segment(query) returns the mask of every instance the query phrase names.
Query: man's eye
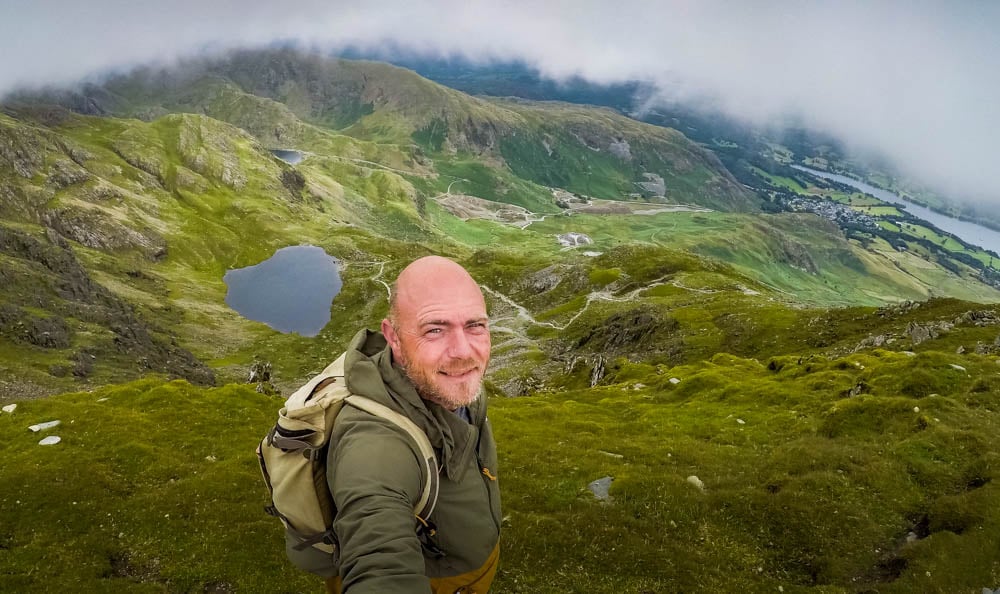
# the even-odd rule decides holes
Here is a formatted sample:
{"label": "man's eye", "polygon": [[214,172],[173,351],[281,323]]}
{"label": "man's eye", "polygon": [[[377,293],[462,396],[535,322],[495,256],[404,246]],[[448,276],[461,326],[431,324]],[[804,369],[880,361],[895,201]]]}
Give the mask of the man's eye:
{"label": "man's eye", "polygon": [[471,331],[479,333],[483,332],[488,330],[487,324],[482,322],[479,322],[470,324],[467,328]]}
{"label": "man's eye", "polygon": [[425,334],[431,335],[436,334],[441,334],[443,330],[440,328],[431,328],[426,331]]}

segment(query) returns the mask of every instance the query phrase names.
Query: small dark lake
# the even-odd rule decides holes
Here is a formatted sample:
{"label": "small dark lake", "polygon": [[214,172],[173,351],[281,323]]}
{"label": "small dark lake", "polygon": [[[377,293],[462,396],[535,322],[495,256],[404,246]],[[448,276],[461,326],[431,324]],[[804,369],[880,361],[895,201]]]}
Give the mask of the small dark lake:
{"label": "small dark lake", "polygon": [[306,336],[315,336],[330,321],[330,307],[333,299],[340,291],[342,284],[339,274],[338,261],[321,248],[313,246],[293,246],[280,249],[270,258],[254,266],[226,271],[224,278],[228,290],[225,300],[228,305],[246,318],[262,322],[283,333],[296,333]]}
{"label": "small dark lake", "polygon": [[295,165],[301,162],[304,158],[304,154],[300,151],[284,149],[271,149],[270,151],[273,155],[291,165]]}

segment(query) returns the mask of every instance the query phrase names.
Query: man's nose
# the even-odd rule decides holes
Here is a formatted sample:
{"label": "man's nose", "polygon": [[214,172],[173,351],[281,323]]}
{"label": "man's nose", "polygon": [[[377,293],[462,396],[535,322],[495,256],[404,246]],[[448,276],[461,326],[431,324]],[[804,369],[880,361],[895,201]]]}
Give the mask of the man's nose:
{"label": "man's nose", "polygon": [[469,358],[473,353],[472,346],[467,335],[463,329],[452,333],[448,354],[453,358]]}

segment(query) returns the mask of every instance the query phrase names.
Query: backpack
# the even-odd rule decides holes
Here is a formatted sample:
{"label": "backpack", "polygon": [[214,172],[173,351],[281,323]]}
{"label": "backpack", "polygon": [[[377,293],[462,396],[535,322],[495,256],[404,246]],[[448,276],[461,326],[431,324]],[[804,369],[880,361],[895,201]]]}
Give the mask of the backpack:
{"label": "backpack", "polygon": [[434,527],[427,519],[435,507],[438,491],[438,477],[436,456],[426,434],[406,417],[376,402],[349,392],[344,377],[344,354],[290,396],[280,410],[277,423],[260,443],[256,451],[265,483],[270,494],[271,504],[264,508],[267,513],[280,519],[285,527],[286,552],[290,560],[298,567],[324,577],[337,575],[337,543],[332,527],[336,512],[326,475],[328,444],[335,420],[345,403],[392,422],[406,432],[416,443],[424,464],[425,481],[420,499],[414,508],[419,534],[433,536]]}

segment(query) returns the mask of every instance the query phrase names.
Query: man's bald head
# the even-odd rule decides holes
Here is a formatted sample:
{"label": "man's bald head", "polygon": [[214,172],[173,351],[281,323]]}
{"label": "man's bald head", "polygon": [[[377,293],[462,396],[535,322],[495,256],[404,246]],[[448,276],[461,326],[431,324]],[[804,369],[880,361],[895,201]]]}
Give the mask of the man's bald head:
{"label": "man's bald head", "polygon": [[476,282],[462,266],[450,259],[444,257],[431,255],[417,259],[402,270],[393,284],[390,294],[389,313],[389,320],[395,325],[398,321],[400,302],[409,303],[419,299],[430,291],[438,290],[455,286],[463,288],[475,287],[475,291],[481,293]]}
{"label": "man's bald head", "polygon": [[442,405],[452,410],[470,403],[477,397],[490,354],[490,340],[485,302],[478,285],[465,269],[450,259],[437,256],[428,256],[417,260],[406,267],[397,278],[391,295],[389,317],[382,322],[382,331],[392,351],[394,361],[401,365],[422,398]]}

